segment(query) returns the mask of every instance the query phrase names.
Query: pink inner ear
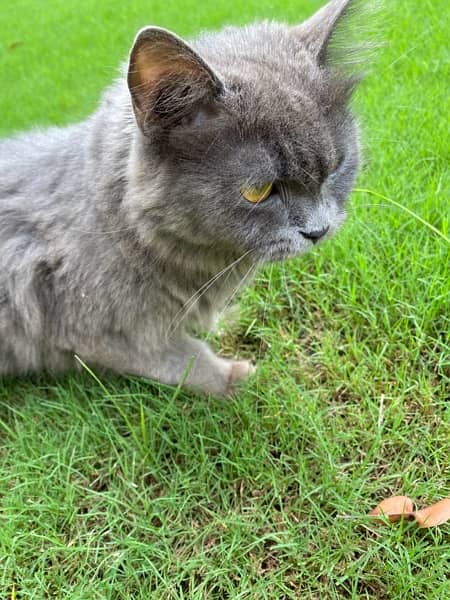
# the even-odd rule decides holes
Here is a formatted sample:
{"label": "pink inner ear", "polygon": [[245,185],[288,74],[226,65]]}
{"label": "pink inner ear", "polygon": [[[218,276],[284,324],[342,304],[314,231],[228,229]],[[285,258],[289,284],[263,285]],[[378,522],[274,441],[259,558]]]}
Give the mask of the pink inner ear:
{"label": "pink inner ear", "polygon": [[146,123],[155,122],[163,123],[167,126],[187,116],[192,116],[202,103],[207,103],[221,88],[221,84],[209,67],[190,47],[170,33],[145,29],[138,37],[131,53],[128,75],[128,84],[138,125],[143,129]]}
{"label": "pink inner ear", "polygon": [[164,45],[153,44],[150,48],[147,44],[143,44],[136,52],[134,59],[133,78],[133,85],[142,85],[150,87],[165,77],[172,74],[194,76],[197,78],[203,74],[201,68],[192,61]]}

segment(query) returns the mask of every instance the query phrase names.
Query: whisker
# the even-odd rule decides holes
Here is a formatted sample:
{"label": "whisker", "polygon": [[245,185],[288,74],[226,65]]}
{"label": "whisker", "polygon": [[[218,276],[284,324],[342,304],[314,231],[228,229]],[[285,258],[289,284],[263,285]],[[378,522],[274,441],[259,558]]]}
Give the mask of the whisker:
{"label": "whisker", "polygon": [[167,340],[173,332],[178,328],[181,322],[185,319],[189,312],[205,293],[226,273],[230,273],[233,268],[240,262],[250,254],[254,250],[249,250],[243,254],[212,277],[197,290],[192,295],[182,306],[173,317],[167,329],[166,338]]}
{"label": "whisker", "polygon": [[317,177],[314,176],[310,173],[304,168],[300,166],[300,169],[315,183],[319,185],[320,185],[321,182],[320,181]]}
{"label": "whisker", "polygon": [[135,230],[135,226],[131,226],[127,227],[118,229],[102,231],[89,230],[85,230],[71,227],[69,228],[71,231],[83,234],[92,235],[109,235],[117,233],[121,233],[129,231]]}
{"label": "whisker", "polygon": [[[227,300],[225,304],[218,314],[218,318],[220,319],[229,307],[235,297],[238,293],[244,286],[246,282],[252,274],[256,271],[259,266],[259,262],[255,262],[257,263],[251,264],[249,268],[245,274],[240,280]],[[206,335],[206,340],[210,336],[213,330],[213,325],[208,331]]]}
{"label": "whisker", "polygon": [[385,208],[395,209],[397,207],[388,204],[378,203],[372,203],[356,204],[355,202],[355,207],[362,208],[380,207]]}

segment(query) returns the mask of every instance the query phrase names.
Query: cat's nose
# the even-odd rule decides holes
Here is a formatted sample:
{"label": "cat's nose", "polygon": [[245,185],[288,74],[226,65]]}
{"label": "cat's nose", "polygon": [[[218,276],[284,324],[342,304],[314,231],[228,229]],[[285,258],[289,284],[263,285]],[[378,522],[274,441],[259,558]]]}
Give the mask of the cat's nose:
{"label": "cat's nose", "polygon": [[329,226],[326,226],[326,227],[320,230],[315,230],[308,232],[301,231],[302,235],[306,238],[311,240],[314,244],[318,242],[320,238],[322,238],[329,230]]}

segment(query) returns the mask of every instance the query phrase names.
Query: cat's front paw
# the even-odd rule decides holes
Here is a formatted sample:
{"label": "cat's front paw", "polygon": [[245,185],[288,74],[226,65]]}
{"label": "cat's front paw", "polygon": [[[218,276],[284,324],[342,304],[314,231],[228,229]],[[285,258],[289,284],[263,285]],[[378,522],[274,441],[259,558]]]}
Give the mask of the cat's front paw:
{"label": "cat's front paw", "polygon": [[239,361],[230,361],[230,371],[228,379],[228,383],[226,393],[225,395],[228,396],[232,395],[236,390],[236,388],[241,381],[247,378],[255,373],[256,368],[250,361],[244,360]]}

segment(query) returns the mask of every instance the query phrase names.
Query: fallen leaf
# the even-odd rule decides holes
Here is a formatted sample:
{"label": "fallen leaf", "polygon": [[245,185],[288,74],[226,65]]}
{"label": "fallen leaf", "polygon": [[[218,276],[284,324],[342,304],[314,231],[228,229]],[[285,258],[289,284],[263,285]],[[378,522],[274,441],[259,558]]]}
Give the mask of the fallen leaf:
{"label": "fallen leaf", "polygon": [[446,498],[430,506],[414,512],[414,517],[418,525],[422,528],[438,526],[450,520],[450,498]]}
{"label": "fallen leaf", "polygon": [[386,515],[391,523],[398,521],[402,518],[408,518],[414,515],[413,509],[414,509],[412,500],[408,497],[399,495],[401,496],[393,496],[385,499],[376,506],[369,514],[371,516]]}

